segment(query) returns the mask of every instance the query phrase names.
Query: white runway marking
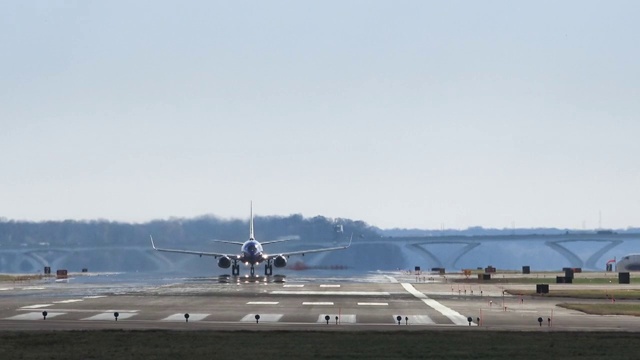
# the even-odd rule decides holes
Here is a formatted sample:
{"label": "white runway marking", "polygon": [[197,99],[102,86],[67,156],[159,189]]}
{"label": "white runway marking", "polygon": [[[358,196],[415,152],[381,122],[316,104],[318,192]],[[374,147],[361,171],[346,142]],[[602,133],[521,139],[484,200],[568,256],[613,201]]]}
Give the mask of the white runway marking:
{"label": "white runway marking", "polygon": [[81,302],[84,300],[82,299],[70,299],[68,300],[59,301],[55,301],[52,303],[63,304],[70,303]]}
{"label": "white runway marking", "polygon": [[317,305],[328,306],[332,306],[335,304],[332,302],[303,302],[302,305],[313,305],[311,306]]}
{"label": "white runway marking", "polygon": [[[407,283],[400,283],[406,290],[417,298],[421,299],[423,302],[451,320],[455,325],[464,325],[469,326],[469,321],[468,323],[467,318],[454,310],[447,307],[434,300],[429,298],[425,295],[414,288],[411,284]],[[477,325],[473,321],[470,325]]]}
{"label": "white runway marking", "polygon": [[95,299],[108,297],[104,295],[98,295],[96,296],[85,296],[84,299]]}
{"label": "white runway marking", "polygon": [[383,275],[392,283],[398,283],[398,280],[394,277],[387,275]]}
{"label": "white runway marking", "polygon": [[356,315],[354,314],[340,314],[342,315],[334,314],[320,314],[317,323],[326,323],[325,315],[330,317],[329,322],[329,324],[335,324],[335,319],[337,315],[339,318],[338,323],[356,323]]}
{"label": "white runway marking", "polygon": [[[259,314],[260,316],[259,322],[278,322],[283,315],[284,314]],[[255,315],[257,314],[247,314],[247,315],[243,317],[240,321],[245,322],[256,322]]]}
{"label": "white runway marking", "polygon": [[[431,325],[436,323],[428,316],[426,315],[393,315],[393,320],[397,325],[397,316],[401,316],[401,324],[404,325],[406,324],[411,325],[423,325],[427,324]],[[404,318],[408,318],[408,322],[406,319]]]}
{"label": "white runway marking", "polygon": [[53,304],[37,304],[33,305],[25,306],[21,307],[21,309],[35,309],[42,308],[46,307],[53,306]]}
{"label": "white runway marking", "polygon": [[[186,322],[186,320],[183,313],[177,313],[179,314],[174,314],[163,319],[161,321],[165,321]],[[195,313],[190,313],[189,316],[189,322],[196,321],[200,321],[210,315],[211,314]]]}
{"label": "white runway marking", "polygon": [[0,292],[1,291],[13,290],[15,288],[0,288]]}
{"label": "white runway marking", "polygon": [[362,306],[388,306],[388,303],[384,303],[368,302],[358,302],[357,305]]}
{"label": "white runway marking", "polygon": [[[82,320],[90,320],[88,321],[102,320],[115,321],[114,310],[114,312],[107,312],[95,315],[87,318],[83,318]],[[130,318],[136,315],[137,315],[137,313],[129,312],[119,312],[118,322],[119,320]]]}
{"label": "white runway marking", "polygon": [[276,305],[280,303],[278,302],[260,301],[250,301],[252,302],[247,302],[247,305]]}
{"label": "white runway marking", "polygon": [[[8,320],[43,320],[44,318],[41,312],[30,312],[26,313],[7,318],[5,319]],[[62,312],[49,312],[47,315],[47,319],[61,315],[66,314]]]}
{"label": "white runway marking", "polygon": [[[62,311],[68,313],[103,313],[101,312],[113,314],[114,312],[125,313],[138,313],[138,310],[115,310],[93,309],[71,309],[64,308],[60,309],[53,309],[56,311]],[[21,308],[17,310],[25,310],[27,309]]]}
{"label": "white runway marking", "polygon": [[321,284],[320,287],[327,288],[339,288],[342,286],[338,284]]}
{"label": "white runway marking", "polygon": [[288,287],[300,288],[304,287],[304,284],[285,284],[283,287],[287,288]]}
{"label": "white runway marking", "polygon": [[280,295],[321,295],[338,296],[342,295],[349,296],[388,296],[391,294],[387,292],[363,291],[273,291],[269,294]]}
{"label": "white runway marking", "polygon": [[26,287],[22,288],[22,290],[43,290],[46,288],[42,287]]}

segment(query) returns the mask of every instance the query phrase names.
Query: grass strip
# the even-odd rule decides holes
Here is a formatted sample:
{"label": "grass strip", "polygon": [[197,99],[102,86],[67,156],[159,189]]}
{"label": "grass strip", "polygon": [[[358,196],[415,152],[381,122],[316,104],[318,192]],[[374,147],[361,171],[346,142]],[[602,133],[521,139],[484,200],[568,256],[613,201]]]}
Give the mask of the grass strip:
{"label": "grass strip", "polygon": [[592,304],[570,303],[563,303],[557,305],[564,308],[585,312],[583,313],[598,315],[621,315],[640,316],[640,304],[622,304],[618,303],[604,304]]}
{"label": "grass strip", "polygon": [[491,332],[477,329],[477,331],[369,332],[237,331],[222,332],[210,331],[64,331],[42,332],[0,332],[0,358],[5,359],[210,359],[242,359],[247,358],[264,360],[289,358],[304,359],[417,359],[431,358],[444,359],[534,359],[547,358],[570,359],[637,359],[636,345],[640,339],[640,334],[621,332],[612,333],[586,332]]}
{"label": "grass strip", "polygon": [[545,294],[537,294],[535,290],[518,290],[506,289],[507,293],[514,295],[534,296],[571,298],[582,299],[611,299],[611,298],[623,300],[640,300],[640,289],[608,289],[604,290],[586,289],[578,289],[574,290],[570,289],[550,289],[549,293]]}

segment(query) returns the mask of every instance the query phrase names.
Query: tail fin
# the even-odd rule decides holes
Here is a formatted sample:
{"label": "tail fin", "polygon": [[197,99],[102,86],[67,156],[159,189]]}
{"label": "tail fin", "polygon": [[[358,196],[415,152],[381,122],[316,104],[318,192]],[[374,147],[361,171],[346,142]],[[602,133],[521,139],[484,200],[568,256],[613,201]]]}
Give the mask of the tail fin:
{"label": "tail fin", "polygon": [[249,228],[250,232],[249,239],[251,240],[255,240],[254,233],[253,217],[252,206],[252,202],[251,200],[250,207],[250,224],[249,222],[250,230]]}

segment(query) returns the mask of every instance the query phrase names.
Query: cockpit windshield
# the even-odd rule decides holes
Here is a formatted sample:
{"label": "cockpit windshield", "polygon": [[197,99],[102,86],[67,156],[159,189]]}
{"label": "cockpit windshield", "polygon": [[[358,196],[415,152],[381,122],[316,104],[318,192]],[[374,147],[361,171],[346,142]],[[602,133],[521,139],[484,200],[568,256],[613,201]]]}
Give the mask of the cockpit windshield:
{"label": "cockpit windshield", "polygon": [[246,244],[245,243],[244,250],[245,252],[251,254],[255,254],[257,250],[256,244],[254,242],[250,242]]}

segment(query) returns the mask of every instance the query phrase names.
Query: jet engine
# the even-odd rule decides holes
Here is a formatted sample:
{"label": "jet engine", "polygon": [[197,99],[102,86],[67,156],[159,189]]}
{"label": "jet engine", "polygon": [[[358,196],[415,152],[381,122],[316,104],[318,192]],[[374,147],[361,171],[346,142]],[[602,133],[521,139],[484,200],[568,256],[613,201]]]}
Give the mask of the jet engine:
{"label": "jet engine", "polygon": [[226,256],[222,256],[218,261],[218,266],[221,268],[229,268],[231,264],[231,260],[230,258]]}
{"label": "jet engine", "polygon": [[275,257],[273,261],[274,266],[279,268],[281,267],[285,267],[287,263],[287,261],[286,257],[285,257],[281,255]]}

